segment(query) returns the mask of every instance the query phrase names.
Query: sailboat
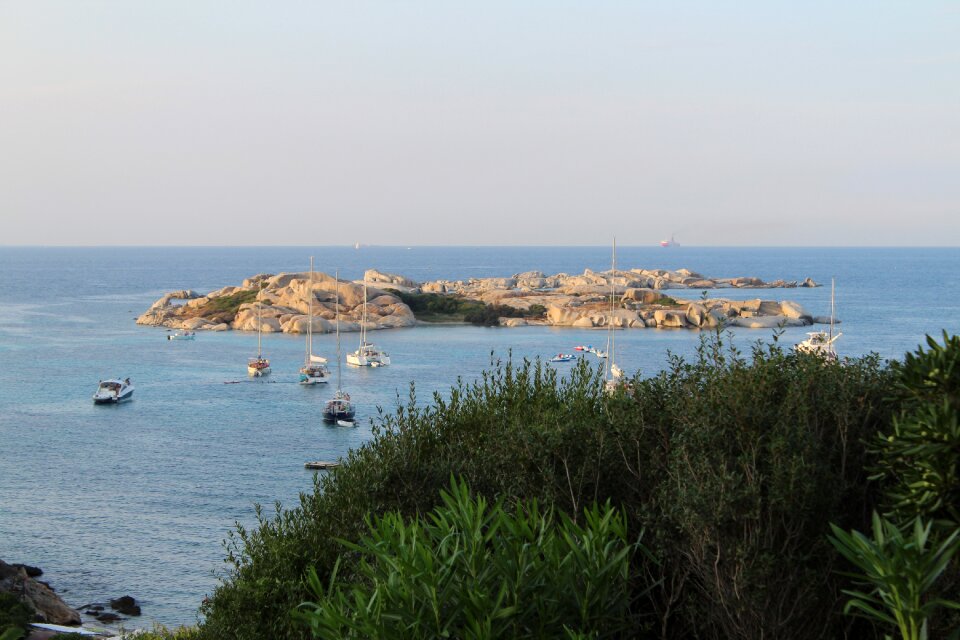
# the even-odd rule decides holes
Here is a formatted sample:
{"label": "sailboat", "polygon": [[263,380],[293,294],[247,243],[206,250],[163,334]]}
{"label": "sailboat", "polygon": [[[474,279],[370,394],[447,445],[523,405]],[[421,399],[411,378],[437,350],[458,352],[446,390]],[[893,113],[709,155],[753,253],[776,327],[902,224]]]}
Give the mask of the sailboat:
{"label": "sailboat", "polygon": [[834,343],[842,334],[842,332],[834,335],[835,311],[835,282],[833,278],[831,280],[831,308],[829,332],[820,331],[807,333],[808,338],[794,346],[797,352],[813,354],[817,355],[827,360],[832,361],[837,360],[838,357],[834,347]]}
{"label": "sailboat", "polygon": [[258,348],[257,357],[249,359],[247,368],[249,376],[256,377],[262,377],[270,374],[271,370],[269,360],[263,357],[262,350],[262,320],[261,316],[262,304],[261,300],[262,292],[262,279],[257,297],[257,319],[258,341]]}
{"label": "sailboat", "polygon": [[312,255],[310,261],[310,277],[308,291],[308,329],[307,333],[305,363],[300,370],[300,384],[311,385],[328,382],[330,373],[326,365],[328,359],[312,354],[312,327],[314,318],[312,310],[312,304],[314,299],[313,282],[314,267]]}
{"label": "sailboat", "polygon": [[347,355],[346,359],[348,364],[355,366],[369,366],[374,367],[387,366],[391,364],[390,356],[384,351],[372,344],[366,341],[367,309],[367,282],[364,278],[364,297],[361,326],[361,337],[360,344],[357,350]]}
{"label": "sailboat", "polygon": [[607,393],[612,393],[620,386],[625,385],[624,372],[615,362],[616,286],[615,282],[616,274],[616,242],[614,237],[612,256],[610,307],[610,317],[608,321],[608,338],[604,368],[605,389]]}
{"label": "sailboat", "polygon": [[343,426],[354,426],[355,409],[350,401],[350,396],[342,391],[341,382],[341,352],[339,322],[339,275],[337,270],[335,275],[336,281],[336,329],[337,351],[337,390],[333,398],[326,403],[323,412],[323,420],[328,423],[333,423]]}

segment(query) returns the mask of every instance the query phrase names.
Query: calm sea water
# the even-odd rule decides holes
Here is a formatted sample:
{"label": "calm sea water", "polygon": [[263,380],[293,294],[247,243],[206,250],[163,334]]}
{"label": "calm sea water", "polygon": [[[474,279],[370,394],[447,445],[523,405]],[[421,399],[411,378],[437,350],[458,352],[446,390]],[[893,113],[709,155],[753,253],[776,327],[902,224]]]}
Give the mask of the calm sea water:
{"label": "calm sea water", "polygon": [[[546,357],[582,343],[603,344],[603,331],[538,328],[419,327],[373,334],[375,341],[392,353],[393,367],[371,370],[344,369],[343,385],[358,404],[358,429],[323,427],[319,412],[333,388],[303,388],[296,383],[304,342],[296,336],[265,335],[265,349],[275,371],[269,381],[246,381],[245,361],[256,349],[256,335],[232,332],[200,334],[195,342],[169,342],[163,329],[136,326],[133,319],[166,291],[187,288],[204,291],[236,284],[256,272],[305,271],[313,254],[319,270],[357,279],[370,266],[418,280],[499,276],[535,269],[550,273],[609,268],[609,248],[327,248],[0,248],[0,550],[0,559],[42,565],[52,583],[73,606],[128,593],[143,601],[146,622],[192,623],[200,600],[211,591],[223,566],[221,541],[236,521],[252,523],[254,502],[294,504],[297,494],[312,485],[304,460],[334,459],[367,440],[377,405],[390,411],[415,381],[420,399],[448,388],[459,375],[469,380],[489,366],[490,356]],[[899,358],[930,333],[960,331],[960,249],[734,249],[621,247],[617,256],[622,268],[687,268],[709,275],[837,281],[837,314],[843,320],[839,351],[850,356],[874,351],[886,358]],[[664,367],[668,352],[691,355],[699,339],[693,331],[633,330],[618,334],[618,360],[627,369],[652,374]],[[829,314],[829,286],[817,289],[716,291],[711,296],[796,300],[817,316]],[[117,407],[95,407],[89,399],[100,378],[129,375],[137,386],[134,402]],[[735,338],[741,347],[771,336],[771,331],[738,330]],[[332,335],[315,337],[316,352],[332,356],[336,349]],[[805,338],[803,329],[790,329],[782,339],[790,344]],[[357,334],[346,334],[343,347],[352,350]]]}

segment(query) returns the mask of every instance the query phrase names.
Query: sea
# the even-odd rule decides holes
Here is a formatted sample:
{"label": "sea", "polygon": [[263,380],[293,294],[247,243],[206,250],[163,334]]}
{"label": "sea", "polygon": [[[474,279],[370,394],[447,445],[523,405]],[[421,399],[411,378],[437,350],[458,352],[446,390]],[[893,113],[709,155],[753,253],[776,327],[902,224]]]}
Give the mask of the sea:
{"label": "sea", "polygon": [[[429,403],[434,392],[446,393],[458,378],[473,380],[496,359],[548,358],[582,344],[606,347],[604,330],[536,327],[492,328],[452,325],[421,326],[377,332],[370,337],[392,355],[392,366],[376,369],[343,368],[341,384],[357,404],[357,428],[325,427],[320,410],[337,385],[305,387],[296,383],[305,352],[303,336],[264,334],[264,353],[272,362],[272,377],[248,381],[245,361],[256,352],[257,335],[243,332],[199,333],[195,341],[167,341],[165,328],[137,326],[134,319],[166,292],[187,288],[206,293],[259,273],[306,271],[313,255],[318,270],[357,280],[370,267],[420,281],[505,276],[534,269],[549,274],[609,269],[610,247],[182,247],[76,248],[0,247],[0,559],[43,567],[46,579],[73,606],[129,594],[141,602],[144,614],[133,626],[194,624],[198,607],[225,573],[223,540],[236,524],[252,525],[255,505],[296,505],[298,494],[312,488],[312,472],[303,469],[305,460],[336,459],[369,439],[380,410],[390,413],[414,391],[419,402]],[[898,359],[924,341],[926,335],[960,331],[960,248],[721,248],[675,247],[618,247],[618,268],[686,268],[711,277],[756,276],[768,281],[812,279],[826,286],[814,288],[709,291],[709,297],[793,299],[815,315],[830,315],[830,279],[836,282],[838,352],[849,357],[875,352],[885,359]],[[665,368],[671,355],[691,358],[701,338],[697,331],[636,329],[617,332],[617,361],[625,370],[650,376]],[[133,401],[119,406],[94,406],[91,397],[100,379],[129,376],[137,387]],[[773,330],[735,329],[730,338],[741,350],[775,338]],[[334,360],[336,348],[333,334],[314,336],[315,351]],[[777,338],[789,346],[805,338],[807,328],[791,328]],[[344,351],[355,348],[359,334],[343,335]]]}

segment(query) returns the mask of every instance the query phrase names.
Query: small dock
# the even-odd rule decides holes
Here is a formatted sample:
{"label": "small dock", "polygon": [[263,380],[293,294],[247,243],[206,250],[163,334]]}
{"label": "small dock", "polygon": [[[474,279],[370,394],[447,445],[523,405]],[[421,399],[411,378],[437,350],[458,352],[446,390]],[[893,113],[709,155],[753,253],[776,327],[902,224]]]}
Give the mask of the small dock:
{"label": "small dock", "polygon": [[309,461],[304,464],[305,469],[320,470],[329,470],[334,469],[340,466],[340,461]]}

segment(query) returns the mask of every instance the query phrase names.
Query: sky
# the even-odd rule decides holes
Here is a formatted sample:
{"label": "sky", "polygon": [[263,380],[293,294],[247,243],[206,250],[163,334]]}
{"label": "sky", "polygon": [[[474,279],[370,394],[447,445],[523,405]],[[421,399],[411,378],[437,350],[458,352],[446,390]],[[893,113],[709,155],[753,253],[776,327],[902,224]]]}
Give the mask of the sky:
{"label": "sky", "polygon": [[262,2],[195,0],[0,0],[0,245],[331,245],[360,243],[407,245],[607,245],[614,234],[623,245],[653,244],[673,233],[681,244],[714,246],[960,246],[960,4],[953,2],[790,2],[502,1]]}

